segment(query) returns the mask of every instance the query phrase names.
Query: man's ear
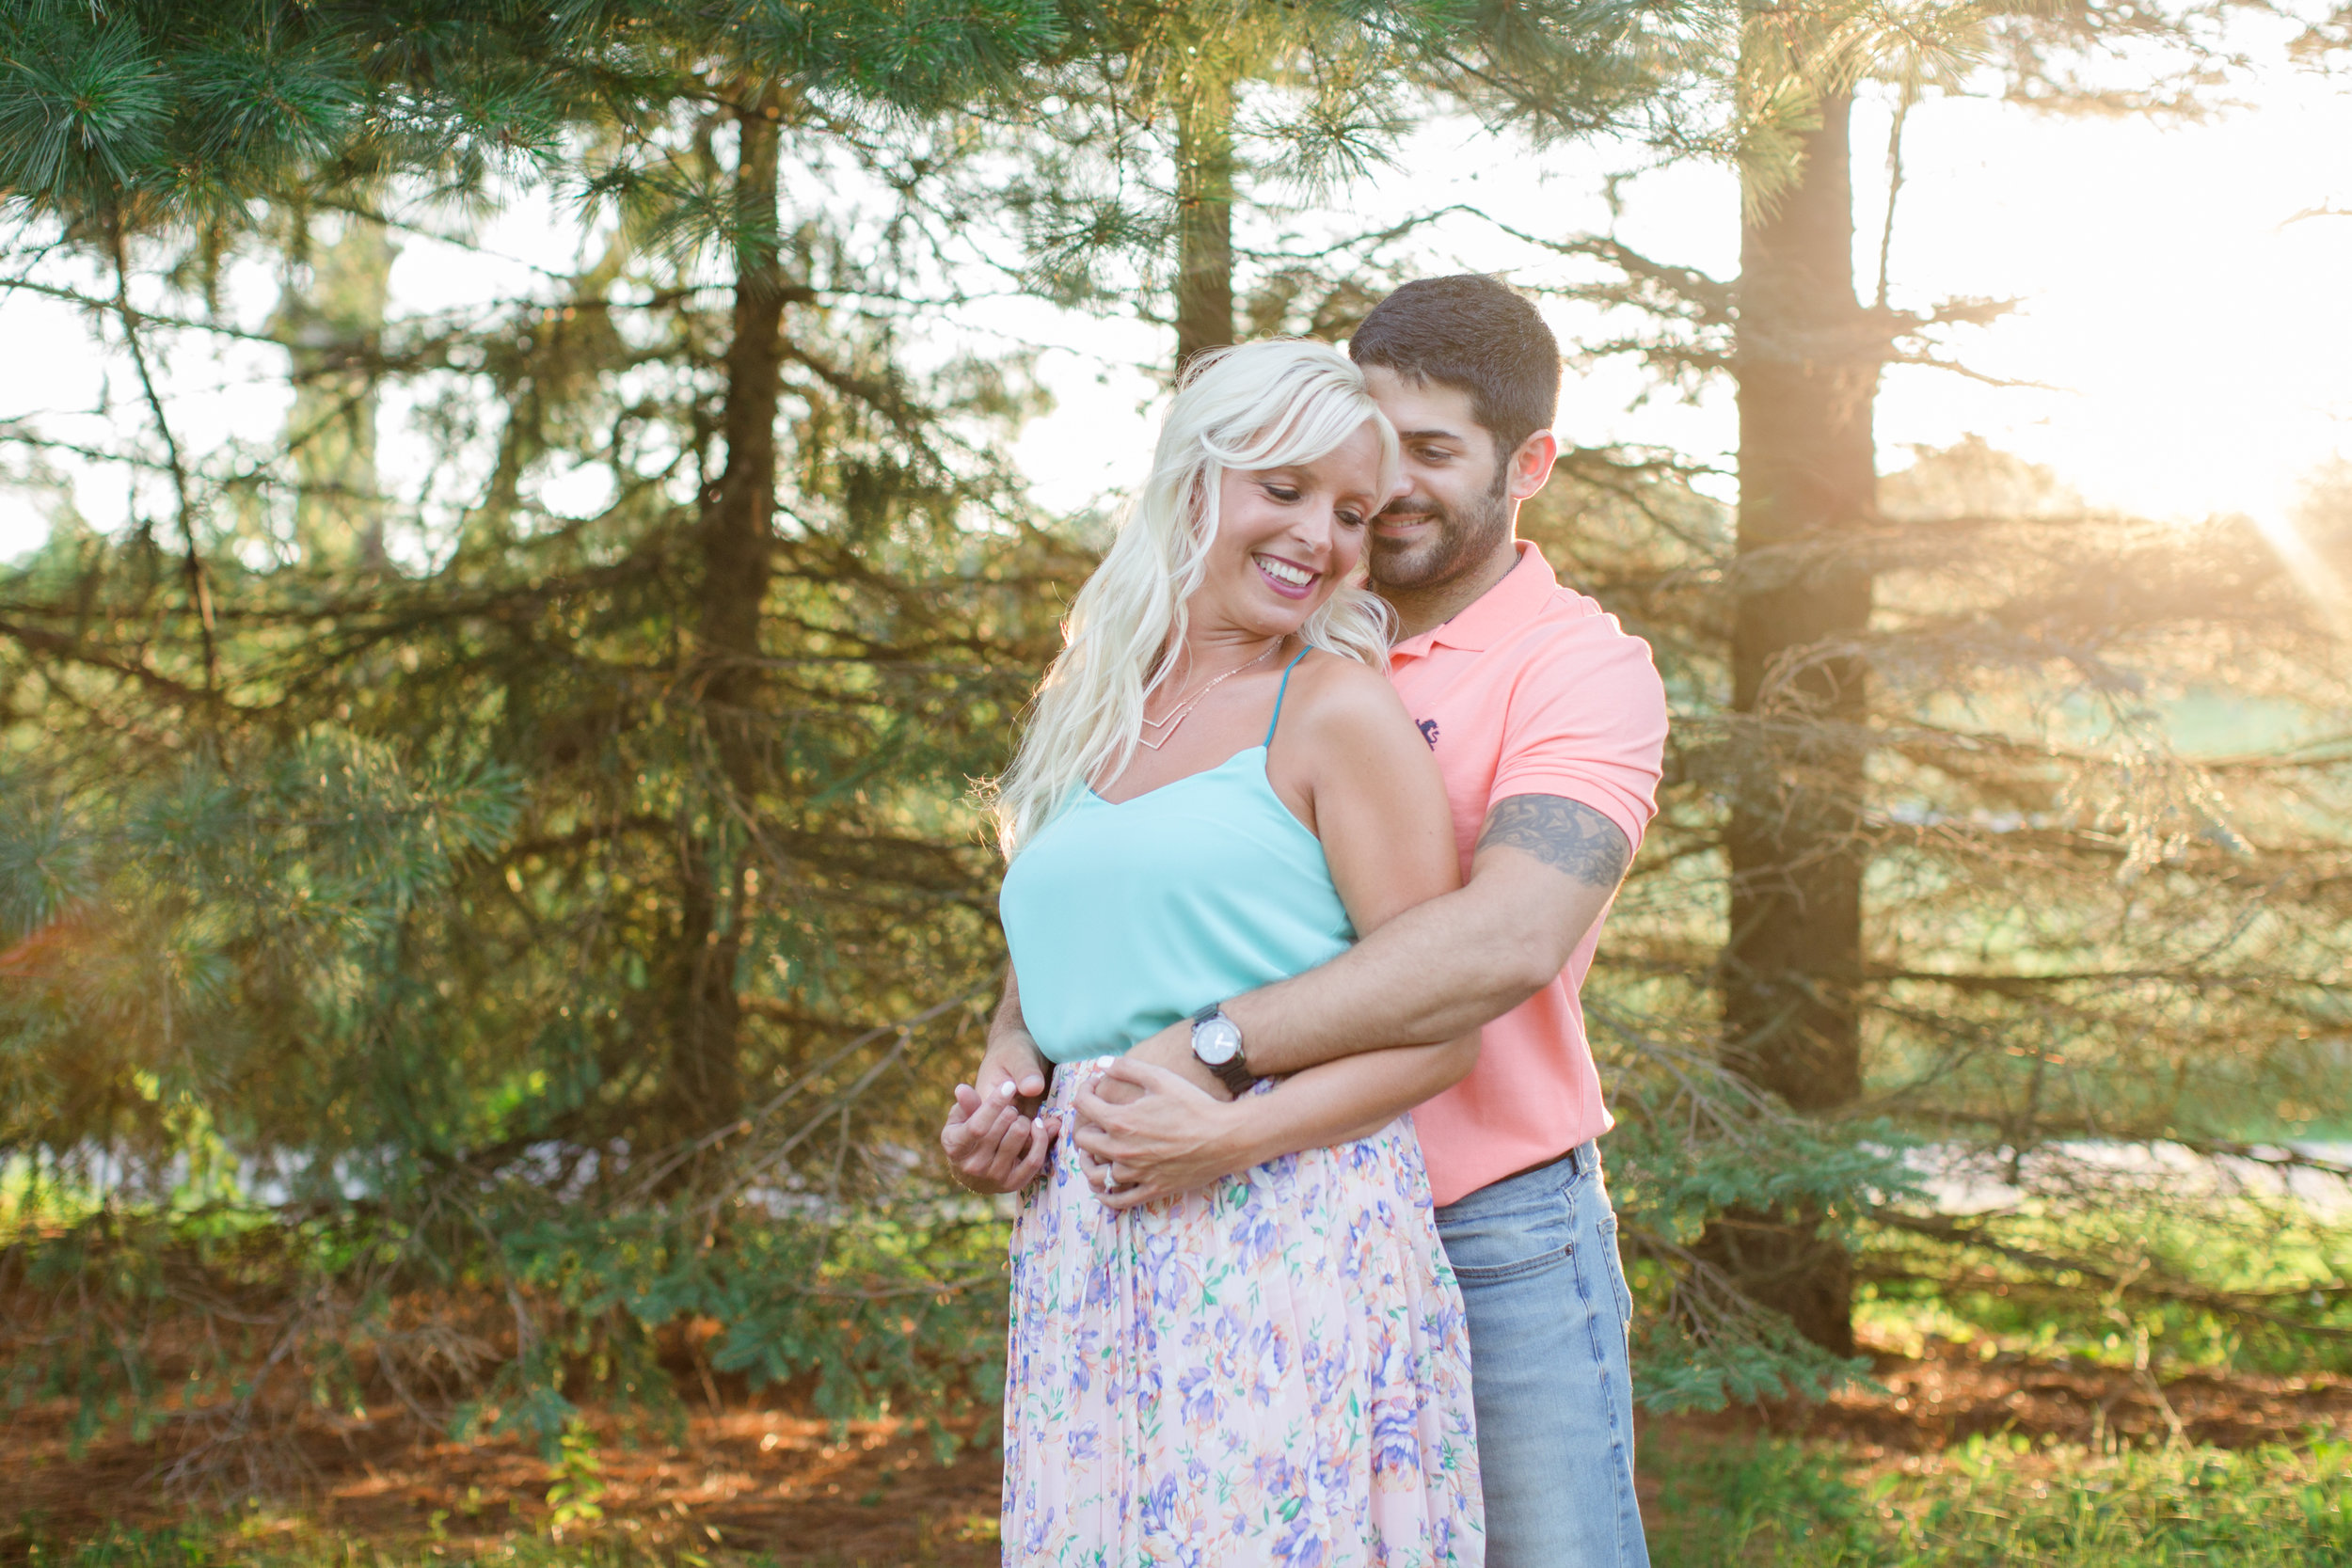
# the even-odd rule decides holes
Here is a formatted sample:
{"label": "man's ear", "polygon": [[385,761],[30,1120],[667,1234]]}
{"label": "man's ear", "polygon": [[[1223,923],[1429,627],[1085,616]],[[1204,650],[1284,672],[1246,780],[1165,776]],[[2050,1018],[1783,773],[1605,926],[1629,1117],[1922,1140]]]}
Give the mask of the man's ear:
{"label": "man's ear", "polygon": [[1548,429],[1537,431],[1527,437],[1511,456],[1506,492],[1514,501],[1525,501],[1539,492],[1548,482],[1558,456],[1559,443],[1554,433]]}

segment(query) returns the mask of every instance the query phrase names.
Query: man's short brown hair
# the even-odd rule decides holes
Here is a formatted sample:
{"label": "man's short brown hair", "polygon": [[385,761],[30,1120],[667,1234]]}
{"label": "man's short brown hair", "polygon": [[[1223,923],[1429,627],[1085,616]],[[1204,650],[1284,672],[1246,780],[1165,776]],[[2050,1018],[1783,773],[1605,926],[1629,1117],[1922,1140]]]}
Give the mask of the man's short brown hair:
{"label": "man's short brown hair", "polygon": [[1361,367],[1384,366],[1408,380],[1432,382],[1470,392],[1474,419],[1496,438],[1499,457],[1517,450],[1532,433],[1550,427],[1557,411],[1562,359],[1553,334],[1530,301],[1495,277],[1471,273],[1414,280],[1399,287],[1372,310],[1348,342],[1348,354]]}

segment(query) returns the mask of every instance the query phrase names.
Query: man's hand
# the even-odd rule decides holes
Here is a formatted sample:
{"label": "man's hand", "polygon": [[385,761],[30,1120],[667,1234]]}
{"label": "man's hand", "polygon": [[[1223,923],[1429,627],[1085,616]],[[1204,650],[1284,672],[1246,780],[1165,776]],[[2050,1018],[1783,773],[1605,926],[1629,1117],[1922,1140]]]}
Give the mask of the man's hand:
{"label": "man's hand", "polygon": [[1001,1035],[990,1047],[972,1084],[956,1085],[956,1102],[940,1135],[954,1180],[970,1190],[991,1194],[1022,1192],[1041,1171],[1059,1128],[1058,1117],[1037,1115],[1047,1083],[1043,1062],[1025,1033]]}
{"label": "man's hand", "polygon": [[[1231,1101],[1232,1090],[1191,1053],[1191,1022],[1185,1019],[1136,1044],[1123,1058],[1164,1068],[1219,1101]],[[1110,1185],[1106,1163],[1094,1157],[1079,1134],[1089,1124],[1073,1101],[1071,1131],[1080,1170],[1098,1195]],[[1093,1086],[1099,1098],[1115,1104],[1129,1103],[1144,1092],[1133,1083],[1105,1078]]]}
{"label": "man's hand", "polygon": [[1075,1140],[1089,1180],[1110,1209],[1124,1210],[1206,1186],[1251,1163],[1243,1145],[1243,1114],[1232,1104],[1202,1091],[1179,1074],[1131,1054],[1112,1061],[1102,1078],[1079,1092],[1072,1106]]}

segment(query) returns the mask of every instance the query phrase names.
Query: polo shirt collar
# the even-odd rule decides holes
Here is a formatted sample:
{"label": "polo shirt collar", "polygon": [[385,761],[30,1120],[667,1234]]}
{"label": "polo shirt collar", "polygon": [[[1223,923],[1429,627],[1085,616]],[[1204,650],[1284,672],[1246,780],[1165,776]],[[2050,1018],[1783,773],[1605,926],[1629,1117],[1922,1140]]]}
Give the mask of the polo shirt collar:
{"label": "polo shirt collar", "polygon": [[1438,645],[1465,651],[1484,651],[1537,615],[1558,586],[1557,577],[1533,541],[1518,540],[1518,562],[1507,575],[1455,616],[1426,632],[1394,645],[1391,657],[1420,657]]}

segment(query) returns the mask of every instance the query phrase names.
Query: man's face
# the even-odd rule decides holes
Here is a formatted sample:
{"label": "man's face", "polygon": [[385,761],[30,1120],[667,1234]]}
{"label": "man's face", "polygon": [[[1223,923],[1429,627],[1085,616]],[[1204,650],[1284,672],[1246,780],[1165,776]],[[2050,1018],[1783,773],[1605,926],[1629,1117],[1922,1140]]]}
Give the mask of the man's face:
{"label": "man's face", "polygon": [[1370,391],[1399,435],[1406,495],[1390,502],[1375,520],[1368,556],[1369,573],[1375,587],[1404,590],[1430,589],[1482,567],[1512,534],[1513,498],[1508,493],[1508,467],[1492,434],[1475,421],[1469,391],[1430,382],[1414,382],[1381,365],[1364,372]]}

